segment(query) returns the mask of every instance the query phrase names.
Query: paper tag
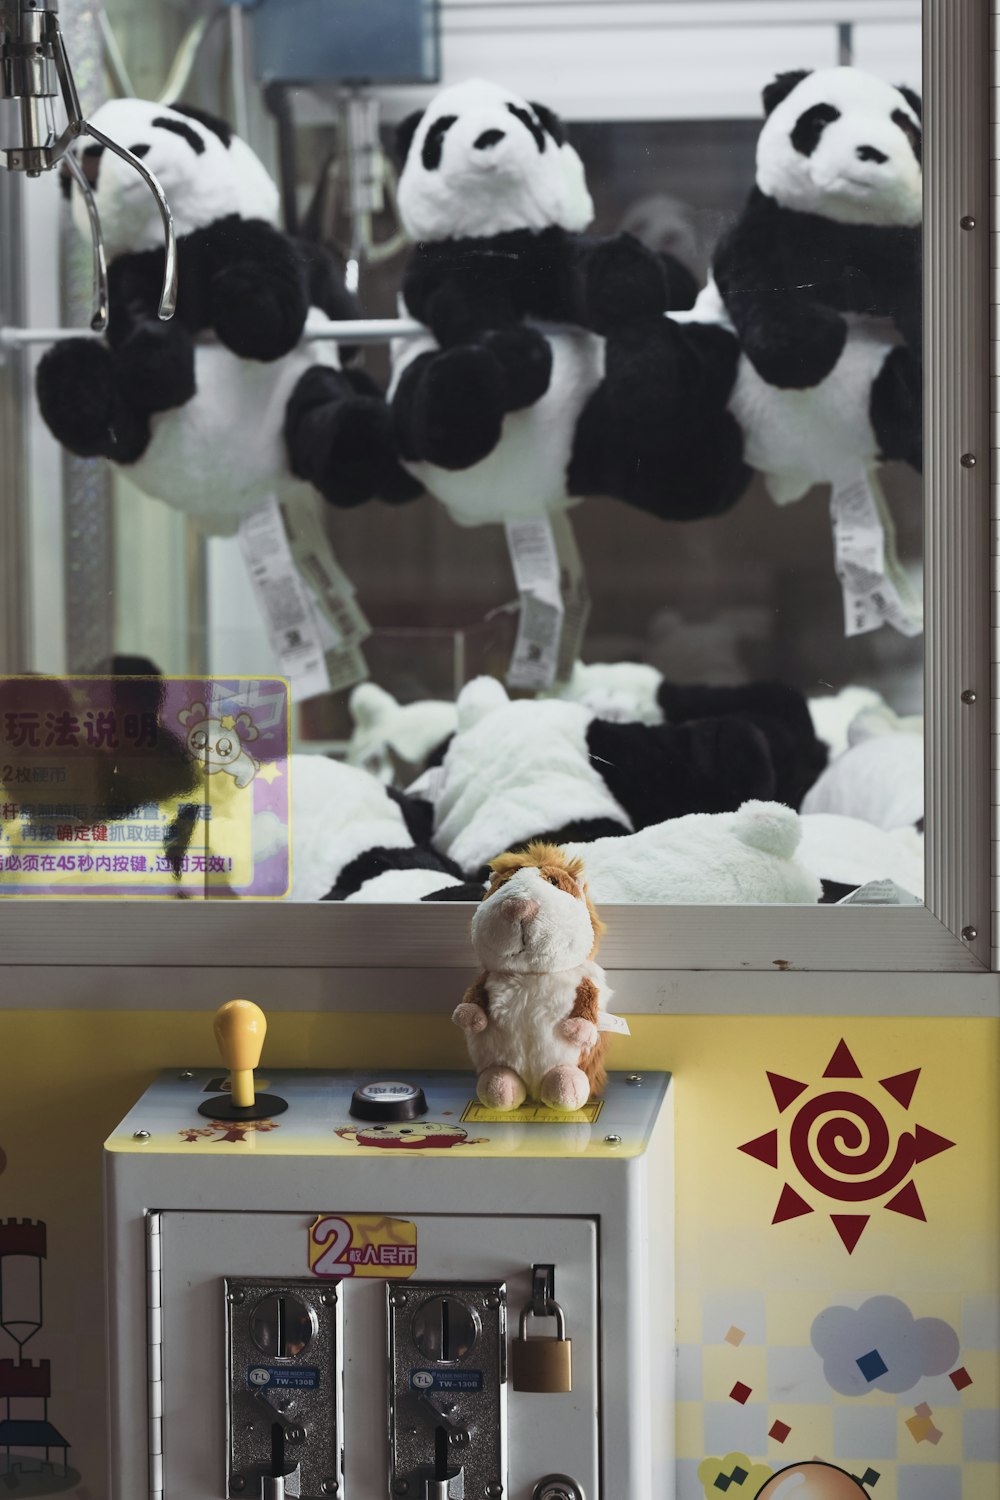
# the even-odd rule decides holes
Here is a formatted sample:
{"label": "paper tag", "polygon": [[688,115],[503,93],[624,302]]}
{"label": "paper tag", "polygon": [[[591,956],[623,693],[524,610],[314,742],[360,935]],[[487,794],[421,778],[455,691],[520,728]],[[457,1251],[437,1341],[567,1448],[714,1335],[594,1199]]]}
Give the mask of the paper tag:
{"label": "paper tag", "polygon": [[851,637],[875,630],[887,624],[908,638],[920,634],[923,628],[922,605],[899,563],[891,514],[875,474],[862,472],[852,481],[834,486],[831,496],[831,513],[834,537],[835,567],[843,592],[846,636]]}
{"label": "paper tag", "polygon": [[505,533],[520,600],[520,614],[517,638],[506,682],[514,688],[547,689],[569,678],[580,647],[590,606],[581,560],[568,516],[558,516],[505,524]]}
{"label": "paper tag", "polygon": [[242,520],[239,529],[239,545],[249,577],[266,624],[271,643],[294,695],[300,702],[330,691],[330,682],[315,616],[303,583],[296,570],[278,503],[273,497]]}
{"label": "paper tag", "polygon": [[440,799],[443,793],[446,773],[444,766],[438,765],[427,769],[405,789],[405,795],[427,801],[435,805]]}
{"label": "paper tag", "polygon": [[338,564],[311,497],[294,497],[284,502],[282,508],[291,556],[301,577],[306,581],[313,602],[326,624],[329,638],[327,649],[355,645],[371,635],[371,627],[357,601],[354,585]]}
{"label": "paper tag", "polygon": [[627,1020],[623,1017],[601,1010],[596,1023],[599,1032],[608,1032],[627,1036],[631,1035],[630,1029]]}

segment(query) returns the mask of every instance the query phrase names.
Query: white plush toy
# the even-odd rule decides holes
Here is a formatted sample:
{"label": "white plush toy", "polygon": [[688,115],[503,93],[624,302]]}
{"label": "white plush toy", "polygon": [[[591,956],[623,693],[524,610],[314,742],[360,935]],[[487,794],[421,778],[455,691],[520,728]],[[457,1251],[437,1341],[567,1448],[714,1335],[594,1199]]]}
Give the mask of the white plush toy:
{"label": "white plush toy", "polygon": [[382,783],[365,771],[316,755],[293,755],[290,759],[292,884],[288,899],[307,902],[331,899],[359,902],[413,902],[462,882],[444,860],[415,842],[401,805],[390,797]]}
{"label": "white plush toy", "polygon": [[854,737],[865,724],[878,726],[875,732],[853,740],[849,747],[829,765],[806,795],[802,808],[804,814],[836,814],[858,819],[887,831],[920,825],[924,816],[924,748],[922,734],[910,730],[884,731],[882,717],[862,716],[851,729]]}
{"label": "white plush toy", "polygon": [[[211,534],[231,534],[245,515],[272,496],[284,501],[317,488],[334,505],[353,505],[378,493],[387,499],[411,498],[419,490],[395,462],[386,404],[374,383],[361,371],[343,370],[336,341],[313,339],[334,321],[359,314],[338,267],[322,247],[294,239],[278,229],[279,193],[258,157],[224,122],[190,107],[127,98],[107,102],[93,116],[95,123],[142,158],[163,185],[177,230],[178,299],[175,317],[162,323],[156,315],[163,264],[162,231],[155,203],[136,173],[98,144],[77,149],[100,213],[109,261],[110,318],[106,340],[73,338],[55,343],[40,362],[36,384],[41,413],[57,440],[78,455],[106,457],[123,466],[138,489],[181,510]],[[73,216],[88,234],[83,196],[74,191]]]}
{"label": "white plush toy", "polygon": [[589,884],[595,901],[605,904],[638,902],[657,905],[788,904],[817,904],[821,894],[820,880],[804,861],[799,850],[803,822],[789,807],[776,803],[749,801],[734,813],[693,814],[652,826],[630,835],[565,846],[568,855],[586,858]]}
{"label": "white plush toy", "polygon": [[647,664],[630,662],[586,664],[576,661],[569,682],[551,694],[561,699],[582,704],[599,718],[620,722],[663,723],[665,715],[657,697],[664,676],[659,670]]}
{"label": "white plush toy", "polygon": [[392,784],[400,775],[404,784],[422,771],[428,757],[454,733],[458,719],[457,706],[452,702],[441,700],[420,700],[402,706],[390,693],[371,682],[364,682],[354,688],[349,698],[349,708],[354,727],[346,752],[348,763],[365,769],[386,784]]}
{"label": "white plush toy", "polygon": [[923,836],[912,827],[899,827],[890,832],[857,818],[827,813],[814,813],[800,817],[802,840],[799,852],[799,861],[823,881],[852,889],[882,881],[892,881],[903,891],[922,899],[924,892]]}
{"label": "white plush toy", "polygon": [[519,853],[505,853],[493,861],[490,885],[472,920],[472,941],[483,970],[452,1016],[466,1034],[470,1057],[477,1071],[477,1095],[485,1106],[504,1111],[514,1110],[529,1096],[559,1110],[577,1110],[605,1085],[606,1005],[610,992],[604,972],[594,960],[603,926],[588,897],[581,860],[540,842]]}

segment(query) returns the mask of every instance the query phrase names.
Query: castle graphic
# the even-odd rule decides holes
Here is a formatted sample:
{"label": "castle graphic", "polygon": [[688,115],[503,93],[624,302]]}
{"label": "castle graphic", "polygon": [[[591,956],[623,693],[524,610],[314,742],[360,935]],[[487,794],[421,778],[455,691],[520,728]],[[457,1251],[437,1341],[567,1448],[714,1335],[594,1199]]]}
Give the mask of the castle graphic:
{"label": "castle graphic", "polygon": [[69,1442],[49,1420],[51,1378],[49,1361],[24,1359],[24,1348],[43,1326],[43,1262],[46,1257],[46,1224],[37,1221],[9,1219],[0,1221],[0,1327],[17,1348],[16,1358],[0,1358],[0,1475],[5,1493],[20,1495],[43,1495],[67,1488],[80,1477],[68,1467]]}

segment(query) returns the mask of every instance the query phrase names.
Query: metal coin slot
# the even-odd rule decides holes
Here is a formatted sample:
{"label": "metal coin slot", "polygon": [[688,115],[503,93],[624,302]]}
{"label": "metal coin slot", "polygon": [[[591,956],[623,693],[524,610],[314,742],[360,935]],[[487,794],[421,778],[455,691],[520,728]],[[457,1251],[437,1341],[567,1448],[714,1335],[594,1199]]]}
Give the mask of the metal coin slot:
{"label": "metal coin slot", "polygon": [[477,1313],[464,1302],[455,1297],[445,1295],[431,1298],[419,1307],[413,1318],[413,1339],[418,1352],[429,1362],[441,1364],[455,1364],[468,1356],[475,1346],[480,1326]]}
{"label": "metal coin slot", "polygon": [[256,1306],[250,1316],[250,1334],[255,1345],[263,1353],[277,1359],[292,1359],[302,1354],[312,1340],[317,1328],[315,1312],[297,1297],[287,1294],[265,1296]]}

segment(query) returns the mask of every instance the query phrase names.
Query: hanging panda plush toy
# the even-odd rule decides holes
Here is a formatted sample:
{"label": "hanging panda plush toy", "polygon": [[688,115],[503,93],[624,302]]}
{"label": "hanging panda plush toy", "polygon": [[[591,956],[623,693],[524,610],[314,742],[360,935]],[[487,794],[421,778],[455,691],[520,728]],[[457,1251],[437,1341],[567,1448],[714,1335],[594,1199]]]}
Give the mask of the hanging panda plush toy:
{"label": "hanging panda plush toy", "polygon": [[[798,500],[816,483],[848,481],[890,459],[921,469],[921,121],[919,96],[848,66],[818,71],[783,73],[764,89],[765,121],[758,140],[756,181],[745,210],[717,248],[711,279],[691,313],[663,317],[664,304],[650,305],[640,334],[638,305],[625,332],[608,337],[608,372],[601,397],[628,438],[611,452],[609,463],[638,463],[657,483],[635,503],[669,516],[676,496],[714,485],[732,504],[758,470],[778,504]],[[705,427],[721,401],[731,424],[725,451],[705,443]],[[643,366],[643,415],[637,419],[636,364]],[[655,404],[665,416],[657,426],[644,413]]]}
{"label": "hanging panda plush toy", "polygon": [[[197,110],[128,98],[108,102],[94,116],[95,123],[142,158],[163,185],[177,230],[179,285],[176,315],[164,323],[156,315],[163,270],[162,230],[153,200],[134,173],[99,145],[84,146],[79,157],[96,199],[109,259],[110,320],[106,339],[68,339],[53,346],[38,365],[37,390],[42,415],[58,441],[81,456],[104,456],[123,466],[139,489],[182,510],[219,535],[234,532],[243,516],[273,495],[284,500],[309,483],[335,504],[355,504],[377,493],[387,500],[409,498],[419,489],[394,460],[387,407],[376,386],[364,373],[343,368],[336,342],[311,340],[331,320],[358,316],[333,260],[321,247],[294,240],[278,229],[278,191],[257,156],[222,122]],[[81,228],[86,229],[86,205],[76,192],[72,209]]]}
{"label": "hanging panda plush toy", "polygon": [[395,434],[403,464],[460,524],[471,525],[536,517],[561,510],[592,489],[588,475],[580,472],[575,490],[568,479],[579,415],[603,376],[603,331],[613,321],[620,301],[630,304],[632,281],[649,282],[667,306],[691,306],[694,280],[675,259],[656,256],[626,235],[605,241],[583,235],[594,214],[581,162],[554,113],[490,82],[474,79],[442,91],[422,114],[411,116],[399,129],[403,157],[398,204],[405,227],[417,243],[404,277],[401,308],[428,327],[428,336],[396,345],[391,396]]}

